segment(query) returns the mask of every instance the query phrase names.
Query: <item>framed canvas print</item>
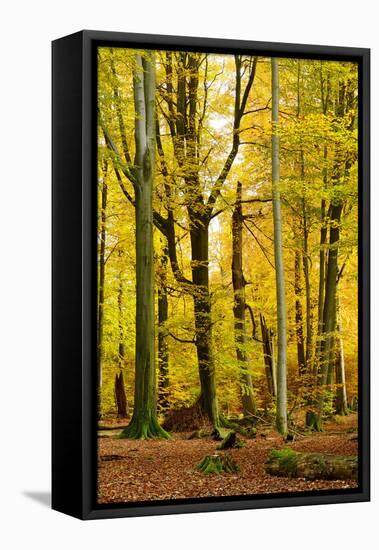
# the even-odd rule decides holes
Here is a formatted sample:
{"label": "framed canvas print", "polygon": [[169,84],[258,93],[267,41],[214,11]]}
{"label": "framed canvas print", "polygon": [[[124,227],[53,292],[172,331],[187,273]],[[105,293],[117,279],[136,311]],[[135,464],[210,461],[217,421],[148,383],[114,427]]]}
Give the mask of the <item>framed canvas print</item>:
{"label": "framed canvas print", "polygon": [[53,41],[53,508],[83,519],[361,501],[369,500],[369,49],[84,31]]}

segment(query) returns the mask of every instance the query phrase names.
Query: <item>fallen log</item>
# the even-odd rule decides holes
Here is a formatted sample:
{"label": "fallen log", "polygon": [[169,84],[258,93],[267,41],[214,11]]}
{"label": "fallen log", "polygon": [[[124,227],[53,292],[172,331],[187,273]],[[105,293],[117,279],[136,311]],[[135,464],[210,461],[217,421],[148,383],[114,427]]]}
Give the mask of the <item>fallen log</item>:
{"label": "fallen log", "polygon": [[216,454],[214,455],[206,455],[196,467],[200,471],[206,474],[212,474],[231,473],[235,473],[239,471],[239,467],[236,462],[227,455],[220,455]]}
{"label": "fallen log", "polygon": [[297,452],[291,449],[284,448],[279,450],[273,450],[265,464],[266,472],[274,476],[303,478],[312,480],[317,479],[333,480],[350,479],[357,479],[358,471],[358,458],[354,456],[345,456],[329,454],[315,453],[303,453]]}

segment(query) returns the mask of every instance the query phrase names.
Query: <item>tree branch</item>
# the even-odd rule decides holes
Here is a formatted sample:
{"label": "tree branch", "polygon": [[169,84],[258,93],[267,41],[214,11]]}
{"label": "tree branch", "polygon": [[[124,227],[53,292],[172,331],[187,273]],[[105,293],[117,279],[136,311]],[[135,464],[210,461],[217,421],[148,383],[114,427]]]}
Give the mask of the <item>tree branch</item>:
{"label": "tree branch", "polygon": [[181,343],[190,344],[196,344],[196,341],[195,336],[192,340],[184,339],[183,339],[174,335],[173,333],[169,332],[168,331],[168,335],[172,337],[175,340]]}

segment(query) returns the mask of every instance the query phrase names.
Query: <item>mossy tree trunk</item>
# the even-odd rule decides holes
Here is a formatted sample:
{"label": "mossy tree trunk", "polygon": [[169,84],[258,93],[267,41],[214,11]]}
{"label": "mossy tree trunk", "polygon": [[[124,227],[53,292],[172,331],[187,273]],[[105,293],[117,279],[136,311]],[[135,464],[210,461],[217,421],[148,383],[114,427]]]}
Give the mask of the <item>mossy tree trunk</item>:
{"label": "mossy tree trunk", "polygon": [[155,63],[152,51],[145,57],[137,54],[133,78],[135,113],[135,135],[136,153],[133,171],[135,180],[136,249],[136,327],[134,408],[131,421],[127,428],[122,432],[121,437],[132,438],[168,437],[168,434],[158,424],[156,409],[156,395],[154,315],[154,272],[153,249],[153,210],[152,205],[155,158]]}

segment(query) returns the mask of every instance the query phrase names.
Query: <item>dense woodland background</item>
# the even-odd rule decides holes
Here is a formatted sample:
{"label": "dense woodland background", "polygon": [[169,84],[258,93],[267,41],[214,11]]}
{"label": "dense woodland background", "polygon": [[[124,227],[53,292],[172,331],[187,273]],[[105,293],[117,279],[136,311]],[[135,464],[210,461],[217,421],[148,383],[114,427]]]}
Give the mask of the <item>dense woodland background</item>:
{"label": "dense woodland background", "polygon": [[[273,62],[269,58],[177,52],[139,52],[123,49],[100,48],[98,96],[99,108],[99,306],[98,329],[99,355],[99,411],[102,418],[114,415],[129,416],[133,412],[136,364],[136,206],[137,126],[143,119],[135,103],[136,83],[145,84],[152,77],[151,157],[154,161],[153,193],[154,307],[156,370],[152,384],[160,422],[171,411],[199,404],[200,412],[216,425],[220,418],[277,413],[277,377],[286,370],[285,406],[290,424],[302,417],[310,428],[322,429],[322,418],[357,407],[357,198],[357,66],[351,63],[313,60],[276,59],[278,79],[278,123],[273,119]],[[277,250],[279,244],[282,258],[286,326],[278,324]],[[275,138],[279,143],[280,179],[276,188],[273,173]],[[276,192],[281,224],[275,233],[273,212]],[[284,354],[277,359],[278,331],[285,329],[279,348]]]}

